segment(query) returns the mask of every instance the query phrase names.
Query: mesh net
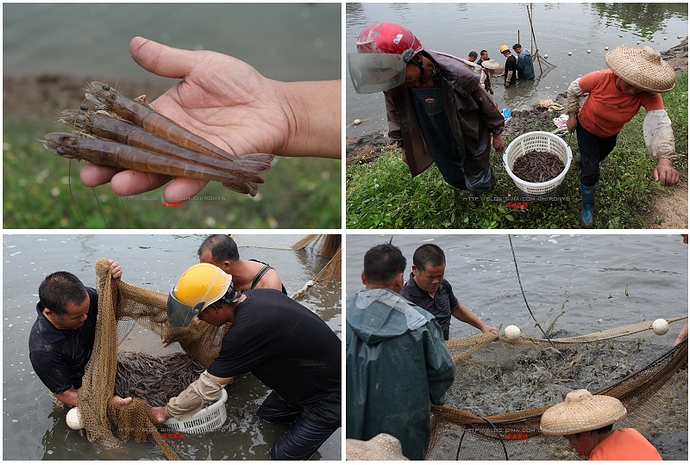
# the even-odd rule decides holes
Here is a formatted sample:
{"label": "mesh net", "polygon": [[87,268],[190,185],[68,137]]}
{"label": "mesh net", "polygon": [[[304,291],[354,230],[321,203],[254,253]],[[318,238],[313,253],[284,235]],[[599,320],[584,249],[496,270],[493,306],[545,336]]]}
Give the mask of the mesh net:
{"label": "mesh net", "polygon": [[[159,432],[161,425],[151,413],[150,406],[164,405],[170,397],[179,394],[219,353],[223,337],[229,326],[216,327],[196,319],[186,328],[174,328],[167,323],[167,294],[139,287],[111,278],[109,260],[102,258],[96,262],[99,298],[95,341],[91,358],[86,368],[78,403],[88,440],[111,448],[120,447],[123,440],[150,441],[156,444],[168,459],[178,459],[177,454]],[[116,406],[111,402],[114,393],[135,398],[126,406]],[[164,347],[160,339],[166,340],[170,345]]]}
{"label": "mesh net", "polygon": [[[493,334],[484,334],[448,341],[447,346],[457,365],[456,379],[446,395],[446,406],[432,406],[432,436],[427,458],[433,460],[505,460],[512,459],[549,460],[580,459],[563,438],[542,436],[539,430],[541,414],[549,407],[564,400],[566,394],[574,389],[585,388],[596,394],[610,395],[622,401],[628,411],[627,419],[615,424],[616,428],[633,427],[649,438],[654,435],[688,433],[687,340],[671,348],[652,332],[650,321],[585,335],[549,340],[532,338],[522,335],[518,339],[495,342]],[[688,321],[686,316],[668,320],[670,327],[678,330]],[[684,455],[687,459],[687,441]]]}

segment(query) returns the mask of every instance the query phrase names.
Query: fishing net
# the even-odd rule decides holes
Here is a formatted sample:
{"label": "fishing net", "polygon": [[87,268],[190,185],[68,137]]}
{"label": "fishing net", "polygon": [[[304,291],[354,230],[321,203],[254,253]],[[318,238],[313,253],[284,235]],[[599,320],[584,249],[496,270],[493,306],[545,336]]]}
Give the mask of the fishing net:
{"label": "fishing net", "polygon": [[[91,358],[86,368],[78,404],[88,440],[112,448],[121,446],[123,440],[150,441],[157,445],[168,459],[178,459],[177,454],[159,432],[161,425],[151,413],[150,406],[163,406],[170,397],[179,394],[219,353],[223,337],[229,326],[216,327],[196,319],[186,328],[174,328],[167,323],[167,294],[132,285],[117,279],[111,279],[109,260],[100,257],[95,265],[98,282],[99,299],[95,341]],[[124,406],[114,406],[111,401],[114,394],[134,397],[133,402]],[[161,338],[171,344],[164,348]]]}
{"label": "fishing net", "polygon": [[[688,403],[687,340],[673,347],[670,335],[678,333],[687,320],[686,316],[668,320],[670,328],[668,337],[660,337],[654,334],[648,321],[580,336],[545,339],[535,339],[522,334],[518,339],[494,341],[495,335],[484,334],[448,341],[448,348],[457,366],[456,379],[446,394],[446,406],[432,406],[432,435],[427,460],[582,460],[563,438],[542,436],[539,430],[541,414],[550,406],[563,401],[567,393],[575,389],[585,388],[596,394],[610,395],[622,401],[628,411],[627,419],[615,424],[615,428],[633,427],[647,437],[679,434],[687,439],[688,419]],[[687,460],[687,441],[684,454]]]}

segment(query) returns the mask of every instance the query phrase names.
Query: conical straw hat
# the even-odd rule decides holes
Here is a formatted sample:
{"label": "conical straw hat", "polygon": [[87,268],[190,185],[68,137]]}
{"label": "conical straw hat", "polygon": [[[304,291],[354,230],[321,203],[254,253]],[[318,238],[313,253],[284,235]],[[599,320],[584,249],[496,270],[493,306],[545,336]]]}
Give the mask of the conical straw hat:
{"label": "conical straw hat", "polygon": [[675,73],[673,67],[663,60],[657,50],[648,46],[637,48],[621,45],[608,52],[605,56],[605,61],[608,67],[619,77],[630,84],[646,91],[659,93],[671,91],[675,84]]}
{"label": "conical straw hat", "polygon": [[489,60],[483,60],[481,64],[481,66],[488,69],[493,70],[499,69],[501,67],[500,63],[495,60],[491,59],[487,59]]}
{"label": "conical straw hat", "polygon": [[567,394],[565,401],[551,407],[542,414],[540,428],[545,436],[563,436],[588,431],[592,431],[614,423],[624,418],[627,414],[627,410],[619,400],[613,397],[602,395],[592,395],[588,390],[580,389]]}

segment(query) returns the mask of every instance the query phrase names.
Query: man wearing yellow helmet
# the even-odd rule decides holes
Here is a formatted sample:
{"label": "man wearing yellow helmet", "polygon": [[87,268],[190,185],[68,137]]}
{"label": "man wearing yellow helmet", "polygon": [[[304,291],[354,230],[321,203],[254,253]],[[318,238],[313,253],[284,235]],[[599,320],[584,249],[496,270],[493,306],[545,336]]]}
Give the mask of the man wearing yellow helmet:
{"label": "man wearing yellow helmet", "polygon": [[221,390],[237,376],[250,372],[272,390],[257,411],[259,418],[272,423],[290,423],[289,428],[270,449],[270,457],[274,459],[307,460],[340,427],[341,355],[341,340],[316,314],[275,289],[254,289],[242,293],[234,288],[231,276],[212,264],[201,263],[191,267],[183,273],[168,298],[168,322],[173,326],[186,327],[196,315],[202,322],[217,326],[232,323],[224,337],[219,354],[200,377],[178,396],[171,399],[165,407],[155,407],[151,410],[161,422],[172,416],[182,421],[202,409],[204,403],[220,398]]}
{"label": "man wearing yellow helmet", "polygon": [[506,45],[502,45],[499,50],[502,55],[506,58],[504,73],[504,83],[505,87],[508,87],[516,82],[517,78],[517,61],[515,57],[511,53],[510,48]]}

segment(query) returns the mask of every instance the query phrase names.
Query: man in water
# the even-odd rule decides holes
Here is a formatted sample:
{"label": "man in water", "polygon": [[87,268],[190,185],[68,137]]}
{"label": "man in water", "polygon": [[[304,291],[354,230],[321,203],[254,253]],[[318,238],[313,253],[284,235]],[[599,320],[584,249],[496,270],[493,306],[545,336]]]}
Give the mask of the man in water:
{"label": "man in water", "polygon": [[260,288],[272,288],[288,294],[276,270],[267,264],[253,259],[247,260],[241,259],[237,245],[230,235],[219,234],[209,236],[202,244],[198,250],[199,262],[204,263],[210,263],[220,268],[233,277],[233,286],[242,291]]}
{"label": "man in water", "polygon": [[499,50],[502,55],[506,58],[506,61],[504,69],[504,86],[508,87],[513,84],[517,81],[517,62],[516,57],[512,55],[508,46],[506,45],[502,45]]}
{"label": "man in water", "polygon": [[[58,271],[47,276],[39,287],[39,301],[36,305],[37,317],[29,335],[29,357],[35,373],[56,399],[66,405],[77,406],[79,394],[86,365],[90,359],[94,343],[98,310],[98,295],[96,289],[85,286],[74,274],[64,271]],[[119,263],[110,260],[112,278],[121,278],[122,272]],[[131,398],[123,399],[115,395],[114,402],[125,405]]]}
{"label": "man in water", "polygon": [[486,324],[467,307],[458,301],[449,282],[444,279],[446,264],[445,255],[442,249],[434,244],[425,244],[417,248],[413,256],[412,272],[409,279],[402,290],[401,295],[407,299],[423,308],[435,316],[443,332],[444,340],[449,340],[449,331],[452,317],[471,325],[478,329],[483,333],[493,332],[498,338],[499,334],[497,329]]}
{"label": "man in water", "polygon": [[232,277],[216,266],[204,262],[187,268],[168,297],[168,322],[174,327],[187,327],[195,315],[202,321],[218,327],[231,323],[223,339],[219,354],[197,380],[176,397],[169,400],[166,406],[152,408],[153,413],[162,423],[171,417],[181,420],[188,419],[202,408],[205,402],[215,401],[222,395],[221,391],[238,376],[251,372],[272,391],[259,407],[257,415],[266,422],[290,424],[288,428],[269,451],[271,459],[308,460],[341,425],[341,342],[337,335],[313,312],[275,289],[257,289],[241,292],[233,287]]}
{"label": "man in water", "polygon": [[518,72],[518,79],[523,80],[534,80],[535,76],[534,68],[531,56],[531,52],[529,50],[525,49],[519,44],[514,44],[513,49],[517,55],[516,68]]}

